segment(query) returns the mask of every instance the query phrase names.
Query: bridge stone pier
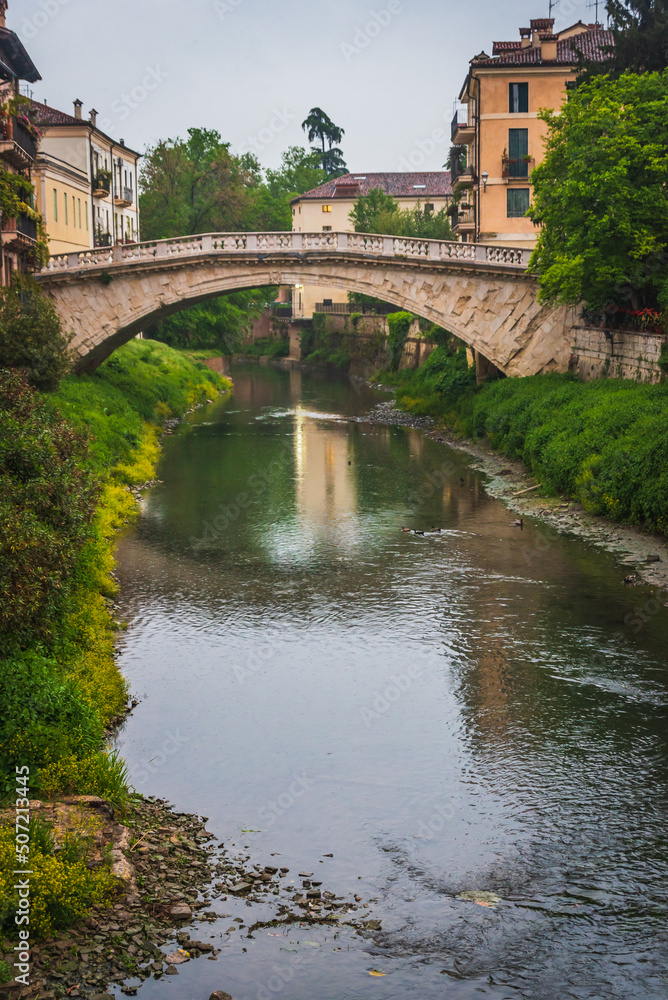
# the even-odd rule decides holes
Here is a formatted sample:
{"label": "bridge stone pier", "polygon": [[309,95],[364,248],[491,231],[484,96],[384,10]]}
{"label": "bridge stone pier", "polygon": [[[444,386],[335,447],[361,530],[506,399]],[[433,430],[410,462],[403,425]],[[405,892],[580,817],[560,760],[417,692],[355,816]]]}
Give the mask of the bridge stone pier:
{"label": "bridge stone pier", "polygon": [[451,332],[508,376],[522,376],[568,369],[571,352],[571,317],[566,307],[552,308],[537,302],[537,280],[527,272],[529,252],[516,248],[347,233],[274,233],[209,234],[87,251],[53,257],[36,278],[53,301],[66,331],[71,332],[77,372],[91,372],[118,347],[149,325],[181,309],[231,291],[271,285],[319,284],[374,296],[431,321]]}

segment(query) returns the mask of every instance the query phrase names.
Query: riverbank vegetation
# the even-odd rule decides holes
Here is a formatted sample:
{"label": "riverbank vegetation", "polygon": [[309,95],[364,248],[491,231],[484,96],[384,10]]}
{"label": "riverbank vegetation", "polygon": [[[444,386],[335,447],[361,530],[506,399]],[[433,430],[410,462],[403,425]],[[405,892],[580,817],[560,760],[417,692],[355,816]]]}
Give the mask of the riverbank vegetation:
{"label": "riverbank vegetation", "polygon": [[501,378],[476,387],[475,368],[469,367],[464,347],[439,346],[419,369],[379,373],[379,380],[395,387],[397,406],[413,414],[432,416],[461,436],[487,439],[492,447],[508,457],[522,460],[548,494],[562,494],[580,501],[587,510],[616,520],[645,526],[649,530],[668,534],[668,385],[605,379],[584,383],[569,374],[550,374],[517,379]]}
{"label": "riverbank vegetation", "polygon": [[[123,813],[129,800],[124,762],[104,746],[105,729],[125,710],[128,690],[114,660],[116,623],[108,600],[115,594],[113,549],[116,532],[136,514],[136,504],[127,486],[152,479],[159,455],[159,424],[167,418],[176,417],[230,387],[226,380],[161,343],[133,340],[119,350],[91,376],[67,375],[53,392],[43,394],[30,385],[25,372],[4,367],[8,360],[0,354],[0,752],[0,802],[15,799],[16,768],[28,768],[29,797],[48,799],[66,794],[99,794]],[[81,918],[91,906],[108,898],[117,884],[107,865],[89,870],[85,843],[67,837],[56,847],[50,828],[34,820],[31,825],[31,934],[40,938]],[[14,935],[16,846],[13,822],[0,827],[0,932]]]}
{"label": "riverbank vegetation", "polygon": [[15,766],[29,766],[33,796],[63,793],[101,794],[121,806],[126,793],[122,763],[101,748],[104,727],[124,710],[126,689],[114,662],[114,622],[105,599],[114,594],[112,542],[118,527],[131,517],[136,506],[126,486],[152,478],[159,453],[158,423],[214,396],[227,385],[223,379],[163,345],[149,341],[131,341],[90,376],[68,376],[49,395],[36,392],[18,371],[3,370],[0,382],[0,552],[2,567],[0,578],[0,698],[4,707],[0,727],[0,789],[5,796],[11,791]]}

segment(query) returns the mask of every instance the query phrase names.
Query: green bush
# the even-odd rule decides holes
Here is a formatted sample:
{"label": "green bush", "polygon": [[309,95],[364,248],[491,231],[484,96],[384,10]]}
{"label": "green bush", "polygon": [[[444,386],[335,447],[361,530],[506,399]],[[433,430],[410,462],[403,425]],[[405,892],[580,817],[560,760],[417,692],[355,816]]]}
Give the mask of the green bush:
{"label": "green bush", "polygon": [[607,379],[582,384],[569,375],[545,375],[519,379],[507,379],[485,385],[479,393],[466,399],[459,408],[460,428],[470,436],[487,436],[493,446],[510,457],[522,459],[547,489],[578,498],[589,510],[620,520],[643,524],[652,529],[668,534],[668,386]]}
{"label": "green bush", "polygon": [[306,363],[323,364],[327,364],[342,369],[348,369],[351,359],[349,353],[342,348],[328,347],[318,347],[305,358]]}
{"label": "green bush", "polygon": [[43,390],[52,390],[71,367],[71,358],[67,339],[62,332],[59,318],[50,300],[44,295],[34,279],[28,276],[15,275],[9,287],[0,288],[0,368],[18,369],[30,384]]}
{"label": "green bush", "polygon": [[100,489],[98,480],[87,466],[88,450],[84,436],[63,421],[51,402],[41,397],[16,372],[0,371],[0,646],[4,649],[49,638],[52,634],[56,611],[81,549],[91,535],[91,526]]}
{"label": "green bush", "polygon": [[394,372],[398,371],[399,366],[404,347],[414,318],[411,313],[404,311],[388,314],[387,320],[389,330],[387,342],[390,355],[390,370]]}
{"label": "green bush", "polygon": [[396,403],[403,409],[415,414],[442,417],[452,412],[459,400],[475,390],[476,384],[475,369],[468,366],[465,348],[458,348],[453,355],[451,348],[451,341],[447,340],[447,346],[438,346],[419,368],[381,373],[380,378],[396,388]]}
{"label": "green bush", "polygon": [[289,355],[289,339],[288,336],[279,338],[259,338],[251,343],[241,345],[241,350],[247,355],[257,357],[265,356],[270,357],[285,357]]}

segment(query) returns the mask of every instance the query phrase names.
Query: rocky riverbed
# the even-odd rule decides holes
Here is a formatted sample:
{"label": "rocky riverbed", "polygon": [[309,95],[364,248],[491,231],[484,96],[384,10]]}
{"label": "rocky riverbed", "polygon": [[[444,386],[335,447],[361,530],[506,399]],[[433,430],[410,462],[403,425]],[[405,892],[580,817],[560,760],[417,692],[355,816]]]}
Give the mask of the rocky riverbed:
{"label": "rocky riverbed", "polygon": [[[249,855],[232,856],[206,829],[206,818],[174,812],[164,800],[136,798],[124,823],[117,823],[109,804],[94,797],[78,796],[59,803],[32,802],[32,808],[65,833],[64,811],[76,809],[78,823],[84,822],[83,811],[91,810],[103,835],[88,854],[89,866],[102,864],[105,843],[119,881],[119,893],[111,906],[95,908],[84,925],[61,932],[55,939],[35,944],[31,951],[31,986],[8,983],[0,986],[0,1000],[58,1000],[62,997],[113,1000],[107,989],[115,983],[124,995],[135,996],[145,979],[178,975],[180,965],[197,960],[217,961],[231,936],[252,938],[259,929],[290,924],[344,926],[365,935],[381,930],[380,922],[369,918],[369,906],[358,896],[340,897],[324,888],[323,874],[303,871],[294,874],[277,864],[248,865]],[[0,959],[11,961],[13,942],[1,942]],[[234,909],[243,904],[244,917],[221,911],[221,902]],[[221,932],[221,921],[229,921]],[[224,987],[224,966],[220,983]]]}
{"label": "rocky riverbed", "polygon": [[492,450],[485,441],[477,442],[458,437],[446,430],[429,417],[415,417],[396,408],[393,401],[382,401],[365,417],[357,418],[363,422],[416,428],[434,440],[465,452],[473,458],[472,467],[485,473],[487,477],[485,488],[490,495],[500,499],[521,518],[530,517],[544,521],[552,531],[571,534],[614,553],[626,569],[624,580],[630,585],[643,582],[668,591],[668,544],[665,538],[643,532],[638,526],[615,524],[604,517],[589,513],[577,502],[565,497],[548,497],[541,495],[540,485],[520,462],[510,460]]}

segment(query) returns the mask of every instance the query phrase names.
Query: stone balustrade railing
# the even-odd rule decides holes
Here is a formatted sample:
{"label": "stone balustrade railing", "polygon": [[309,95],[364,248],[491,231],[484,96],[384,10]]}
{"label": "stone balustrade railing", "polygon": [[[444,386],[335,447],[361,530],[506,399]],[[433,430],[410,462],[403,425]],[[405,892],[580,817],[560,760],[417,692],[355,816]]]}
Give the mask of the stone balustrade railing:
{"label": "stone balustrade railing", "polygon": [[99,248],[53,256],[39,273],[43,275],[65,271],[80,271],[89,268],[104,268],[136,262],[181,259],[203,255],[276,254],[332,251],[398,259],[418,259],[431,262],[456,262],[504,266],[526,271],[532,251],[512,247],[366,234],[327,232],[270,232],[266,233],[229,233],[207,234]]}

